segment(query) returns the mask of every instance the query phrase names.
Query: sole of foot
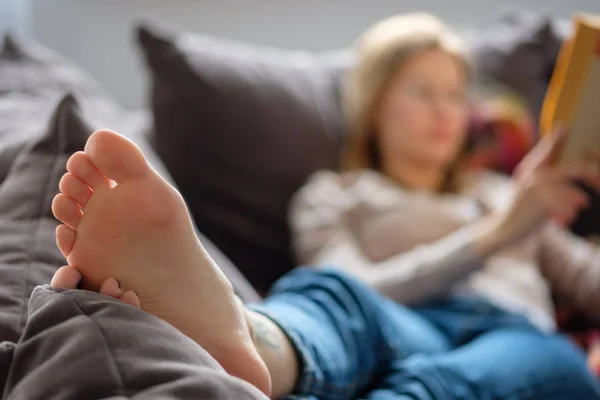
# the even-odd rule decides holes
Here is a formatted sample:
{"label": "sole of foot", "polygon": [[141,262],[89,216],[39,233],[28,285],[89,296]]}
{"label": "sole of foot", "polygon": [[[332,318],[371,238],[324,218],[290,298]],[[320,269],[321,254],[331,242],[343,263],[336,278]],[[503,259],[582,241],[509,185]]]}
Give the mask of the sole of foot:
{"label": "sole of foot", "polygon": [[234,294],[231,284],[204,249],[196,236],[187,207],[179,192],[152,169],[137,146],[119,134],[108,130],[100,130],[91,135],[86,144],[84,151],[73,154],[67,162],[67,172],[61,180],[59,186],[61,193],[56,196],[52,205],[54,216],[64,224],[57,226],[56,235],[57,244],[69,264],[82,274],[84,289],[99,291],[107,279],[116,278],[124,291],[136,291],[142,309],[168,322],[201,345],[231,374],[251,383],[268,395],[271,384],[267,369],[251,341],[243,306]]}

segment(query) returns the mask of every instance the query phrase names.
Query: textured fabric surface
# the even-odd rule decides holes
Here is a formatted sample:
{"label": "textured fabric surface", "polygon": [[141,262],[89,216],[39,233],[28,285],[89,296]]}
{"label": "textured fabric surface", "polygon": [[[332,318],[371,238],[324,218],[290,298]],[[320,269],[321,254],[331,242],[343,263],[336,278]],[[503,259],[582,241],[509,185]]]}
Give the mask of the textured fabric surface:
{"label": "textured fabric surface", "polygon": [[266,400],[265,396],[252,386],[225,373],[216,361],[198,345],[167,323],[139,310],[95,293],[83,291],[69,291],[57,292],[46,285],[34,289],[29,308],[29,317],[18,345],[5,342],[0,345],[0,376],[6,376],[2,399],[48,400],[53,399],[193,399],[221,400],[225,399]]}
{"label": "textured fabric surface", "polygon": [[547,16],[526,12],[513,12],[507,14],[495,24],[485,29],[475,32],[469,38],[469,45],[474,55],[479,83],[494,83],[506,86],[514,91],[525,99],[532,113],[537,121],[550,78],[552,74],[557,56],[564,39],[569,33],[569,25],[567,21],[554,20]]}
{"label": "textured fabric surface", "polygon": [[55,244],[54,232],[58,223],[51,214],[51,203],[54,196],[58,191],[58,182],[64,171],[67,158],[70,153],[83,149],[85,141],[91,130],[77,115],[74,97],[68,96],[60,103],[45,132],[38,133],[39,139],[30,142],[27,147],[18,156],[4,181],[0,186],[0,281],[2,285],[0,292],[0,340],[17,341],[27,318],[27,303],[31,292],[36,285],[49,282],[56,269],[65,264],[65,260]]}
{"label": "textured fabric surface", "polygon": [[152,106],[155,126],[153,145],[168,168],[189,205],[199,228],[223,251],[263,294],[273,281],[295,265],[290,250],[287,223],[287,201],[308,175],[318,169],[335,167],[340,143],[342,118],[337,99],[338,71],[346,60],[343,54],[314,54],[263,48],[196,35],[165,33],[149,26],[139,28],[139,41],[148,63],[152,80]]}

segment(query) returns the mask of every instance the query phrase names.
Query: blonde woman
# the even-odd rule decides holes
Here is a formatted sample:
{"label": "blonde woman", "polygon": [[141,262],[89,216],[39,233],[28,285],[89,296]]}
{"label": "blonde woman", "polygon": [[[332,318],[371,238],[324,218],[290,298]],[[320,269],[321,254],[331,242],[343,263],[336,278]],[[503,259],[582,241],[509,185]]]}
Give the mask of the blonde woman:
{"label": "blonde woman", "polygon": [[[551,288],[571,298],[581,308],[600,318],[600,251],[561,228],[572,221],[589,200],[571,181],[577,178],[599,189],[598,158],[586,164],[552,168],[549,161],[560,142],[562,132],[557,132],[528,155],[511,181],[488,173],[469,174],[461,170],[467,119],[467,94],[470,75],[469,59],[458,39],[430,15],[402,15],[375,24],[358,42],[356,67],[350,72],[345,91],[345,103],[350,129],[341,172],[319,172],[299,191],[292,205],[291,216],[296,252],[302,264],[333,265],[397,302],[412,306],[414,313],[425,320],[428,332],[442,333],[445,344],[462,356],[479,347],[482,352],[480,359],[470,359],[476,372],[461,364],[465,384],[487,368],[484,354],[492,355],[494,346],[518,348],[514,320],[519,319],[534,331],[556,338]],[[446,367],[438,369],[430,358],[420,356],[420,366],[430,372],[430,377],[457,373],[457,369],[446,368],[457,361],[452,352],[439,356]],[[536,358],[536,350],[545,347],[541,343],[521,348],[518,359]],[[528,371],[532,376],[559,362],[550,358]],[[507,368],[512,361],[494,356],[495,369]],[[507,391],[500,396],[483,390],[477,398],[510,398]]]}
{"label": "blonde woman", "polygon": [[554,330],[550,284],[593,313],[600,314],[600,260],[595,249],[573,237],[553,221],[568,222],[586,203],[586,196],[570,183],[574,177],[600,189],[600,179],[588,165],[554,168],[548,163],[562,136],[558,132],[539,145],[520,166],[519,176],[508,182],[486,175],[468,178],[460,169],[460,152],[465,134],[469,64],[455,37],[433,16],[420,14],[395,17],[375,25],[358,43],[356,68],[351,72],[346,94],[351,132],[346,160],[347,171],[317,173],[297,196],[292,211],[298,255],[307,263],[334,265],[341,269],[301,268],[278,280],[264,304],[244,307],[196,238],[185,205],[179,194],[148,166],[138,148],[114,132],[100,131],[91,136],[84,151],[72,155],[53,206],[54,215],[65,224],[57,228],[57,243],[70,265],[57,271],[52,284],[73,290],[82,279],[84,287],[118,298],[170,322],[210,352],[229,373],[246,380],[274,398],[335,400],[340,399],[520,399],[518,400],[599,399],[596,382],[586,368],[584,354]]}

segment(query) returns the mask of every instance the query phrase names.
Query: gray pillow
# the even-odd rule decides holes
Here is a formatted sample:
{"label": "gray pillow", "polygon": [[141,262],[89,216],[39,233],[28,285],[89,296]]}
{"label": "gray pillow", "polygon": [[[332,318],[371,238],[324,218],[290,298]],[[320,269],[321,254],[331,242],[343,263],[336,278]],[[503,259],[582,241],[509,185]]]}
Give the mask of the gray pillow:
{"label": "gray pillow", "polygon": [[95,80],[77,66],[48,49],[31,41],[21,40],[6,33],[0,52],[0,183],[4,178],[12,163],[19,152],[30,139],[36,138],[45,130],[47,122],[54,110],[57,103],[65,93],[70,92],[77,96],[88,119],[110,124],[119,111],[118,105],[100,86]]}
{"label": "gray pillow", "polygon": [[138,28],[138,39],[148,65],[152,81],[152,108],[154,119],[153,145],[168,168],[187,202],[198,226],[237,266],[263,294],[277,278],[294,266],[287,221],[288,201],[310,173],[320,169],[336,167],[343,130],[343,123],[338,97],[340,71],[349,63],[345,54],[314,54],[306,52],[271,49],[198,35],[167,33],[149,25]]}
{"label": "gray pillow", "polygon": [[73,96],[69,95],[60,102],[44,133],[40,132],[37,139],[30,141],[25,149],[19,153],[0,189],[0,340],[17,341],[27,318],[27,305],[31,292],[36,285],[49,282],[56,269],[67,262],[56,247],[54,232],[58,223],[51,214],[51,203],[54,196],[58,191],[58,181],[64,173],[67,158],[71,153],[82,149],[91,129],[79,115],[79,110]]}
{"label": "gray pillow", "polygon": [[569,21],[553,20],[547,16],[529,12],[521,11],[508,13],[495,24],[481,31],[474,32],[469,37],[468,41],[475,58],[478,77],[480,83],[499,83],[509,88],[526,100],[532,114],[537,119],[540,113],[542,104],[562,42],[570,33],[570,25]]}

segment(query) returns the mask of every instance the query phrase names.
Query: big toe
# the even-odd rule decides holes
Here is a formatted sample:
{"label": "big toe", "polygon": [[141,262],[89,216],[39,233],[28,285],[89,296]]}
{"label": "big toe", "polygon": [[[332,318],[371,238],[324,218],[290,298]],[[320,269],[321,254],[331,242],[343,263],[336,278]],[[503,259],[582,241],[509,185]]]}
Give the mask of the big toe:
{"label": "big toe", "polygon": [[144,176],[149,171],[149,167],[141,150],[132,142],[123,136],[115,132],[108,130],[100,130],[93,133],[88,140],[85,146],[85,152],[96,167],[105,175],[109,178],[119,183],[135,178]]}

